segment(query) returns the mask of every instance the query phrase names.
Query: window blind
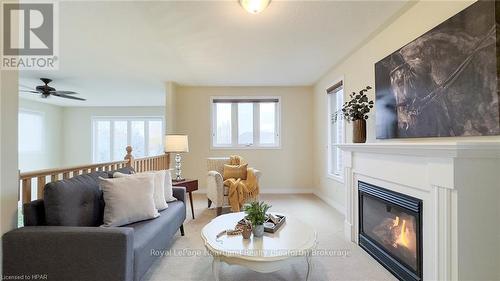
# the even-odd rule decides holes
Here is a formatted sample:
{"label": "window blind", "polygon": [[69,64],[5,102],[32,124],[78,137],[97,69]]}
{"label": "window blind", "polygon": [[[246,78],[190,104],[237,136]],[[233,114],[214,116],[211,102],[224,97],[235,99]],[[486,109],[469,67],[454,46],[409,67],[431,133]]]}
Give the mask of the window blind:
{"label": "window blind", "polygon": [[343,90],[343,81],[339,81],[339,82],[330,87],[326,90],[327,94],[334,94],[341,90],[342,88]]}
{"label": "window blind", "polygon": [[213,99],[213,103],[278,103],[279,101],[279,99],[275,98],[254,98],[256,99],[250,98],[239,99],[233,98],[221,98],[217,99]]}

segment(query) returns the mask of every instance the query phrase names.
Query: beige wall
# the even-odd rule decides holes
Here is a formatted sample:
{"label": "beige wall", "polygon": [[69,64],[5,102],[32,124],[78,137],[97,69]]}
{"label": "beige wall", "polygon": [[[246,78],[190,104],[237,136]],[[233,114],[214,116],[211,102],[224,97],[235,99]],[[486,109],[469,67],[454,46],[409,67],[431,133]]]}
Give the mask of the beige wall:
{"label": "beige wall", "polygon": [[[178,86],[176,93],[176,133],[189,134],[190,152],[183,155],[183,175],[187,177],[198,178],[202,189],[206,187],[206,158],[216,156],[226,156],[234,154],[240,155],[246,159],[250,165],[262,171],[261,192],[312,192],[313,185],[312,178],[312,137],[312,87],[198,87]],[[215,96],[281,96],[281,149],[219,150],[211,149],[211,110],[210,97]]]}
{"label": "beige wall", "polygon": [[[345,93],[359,90],[368,85],[374,86],[374,64],[397,49],[418,37],[437,25],[470,5],[474,1],[421,1],[412,6],[399,17],[385,27],[381,32],[374,36],[361,47],[325,74],[314,86],[314,143],[315,147],[314,154],[315,174],[313,178],[317,179],[314,184],[318,188],[316,193],[339,208],[343,208],[345,200],[344,188],[342,184],[326,177],[327,163],[327,107],[325,90],[340,78],[344,77],[345,87]],[[500,140],[498,137],[464,138],[441,138],[411,139],[405,140],[410,142],[423,141],[429,142],[474,139],[488,140],[495,139]],[[375,117],[372,112],[368,121],[367,136],[367,142],[375,142]],[[346,126],[347,143],[352,140],[351,126]],[[401,139],[388,141],[406,141]]]}
{"label": "beige wall", "polygon": [[17,226],[17,210],[18,188],[18,160],[17,143],[18,135],[17,131],[18,93],[18,71],[0,71],[0,133],[1,137],[0,144],[0,229],[0,236]]}
{"label": "beige wall", "polygon": [[40,112],[43,114],[44,120],[44,140],[33,140],[43,142],[43,151],[39,153],[28,152],[26,153],[19,153],[19,169],[22,171],[28,171],[44,169],[61,167],[63,155],[63,145],[64,143],[62,139],[63,111],[62,107],[34,101],[23,99],[19,99],[19,108],[26,110]]}
{"label": "beige wall", "polygon": [[176,105],[175,107],[176,101],[176,96],[177,84],[174,82],[168,82],[165,84],[166,92],[166,97],[165,102],[166,100],[165,109],[165,117],[166,127],[167,133],[171,133],[175,132],[176,128],[175,127]]}
{"label": "beige wall", "polygon": [[[64,142],[63,165],[68,166],[92,163],[92,116],[98,116],[114,117],[119,116],[131,116],[144,117],[151,116],[160,117],[165,116],[165,112],[164,107],[64,107],[64,119],[63,128]],[[126,153],[124,147],[124,157]]]}

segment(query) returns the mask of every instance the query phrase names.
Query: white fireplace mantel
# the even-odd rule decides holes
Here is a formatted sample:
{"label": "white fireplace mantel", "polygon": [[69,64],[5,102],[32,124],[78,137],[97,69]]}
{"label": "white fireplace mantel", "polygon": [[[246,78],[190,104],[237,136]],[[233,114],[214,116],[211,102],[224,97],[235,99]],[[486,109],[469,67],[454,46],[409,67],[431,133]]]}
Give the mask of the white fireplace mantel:
{"label": "white fireplace mantel", "polygon": [[500,212],[500,141],[464,142],[444,142],[398,143],[392,142],[337,145],[344,151],[346,201],[345,234],[347,240],[358,243],[358,181],[363,181],[423,200],[423,280],[500,280],[500,227],[498,223]]}
{"label": "white fireplace mantel", "polygon": [[339,144],[335,145],[345,151],[382,154],[404,155],[434,157],[457,158],[483,157],[488,158],[500,158],[500,141],[485,141],[483,142],[446,142],[404,143],[385,142],[381,143],[365,143]]}

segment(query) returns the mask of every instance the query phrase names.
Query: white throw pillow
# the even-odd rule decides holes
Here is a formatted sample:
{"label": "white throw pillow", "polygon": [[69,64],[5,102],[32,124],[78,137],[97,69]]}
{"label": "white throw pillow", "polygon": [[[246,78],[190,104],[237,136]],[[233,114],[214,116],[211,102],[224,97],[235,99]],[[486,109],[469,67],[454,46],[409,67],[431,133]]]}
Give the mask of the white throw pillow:
{"label": "white throw pillow", "polygon": [[164,185],[165,193],[165,198],[167,202],[175,201],[178,199],[173,196],[173,190],[172,181],[171,170],[164,170],[165,172],[165,187]]}
{"label": "white throw pillow", "polygon": [[153,198],[154,196],[155,207],[160,211],[168,208],[168,205],[166,201],[165,194],[165,176],[166,170],[162,170],[160,171],[150,171],[141,173],[133,174],[124,174],[116,171],[113,175],[114,178],[142,175],[145,174],[149,174],[154,176],[154,193]]}
{"label": "white throw pillow", "polygon": [[99,184],[102,191],[105,203],[103,225],[105,227],[120,226],[139,221],[155,218],[160,215],[156,209],[153,197],[154,189],[154,176],[145,174],[144,175],[107,179],[99,177]]}

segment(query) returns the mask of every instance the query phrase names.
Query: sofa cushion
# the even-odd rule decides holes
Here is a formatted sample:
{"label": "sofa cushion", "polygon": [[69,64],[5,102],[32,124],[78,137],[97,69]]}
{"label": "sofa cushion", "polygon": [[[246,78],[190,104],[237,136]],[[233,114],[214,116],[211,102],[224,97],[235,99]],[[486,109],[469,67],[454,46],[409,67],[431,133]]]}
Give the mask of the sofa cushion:
{"label": "sofa cushion", "polygon": [[166,170],[162,170],[158,171],[150,171],[141,173],[129,174],[125,174],[120,172],[116,172],[113,174],[113,178],[127,177],[134,176],[140,176],[144,174],[149,174],[154,176],[154,192],[153,196],[156,209],[161,210],[168,208],[168,205],[165,198],[165,176]]}
{"label": "sofa cushion", "polygon": [[98,226],[102,224],[103,218],[104,203],[101,190],[99,189],[98,180],[99,177],[108,178],[107,172],[95,172],[88,174],[80,175],[69,179],[52,182],[47,184],[44,191],[44,202],[46,222],[48,226]]}
{"label": "sofa cushion", "polygon": [[108,179],[102,178],[99,179],[99,184],[102,190],[105,203],[104,216],[104,223],[102,226],[108,227],[115,226],[120,226],[143,220],[155,218],[159,216],[158,210],[155,207],[154,196],[154,186],[155,175],[150,173],[142,173],[135,176],[129,176],[125,177]]}
{"label": "sofa cushion", "polygon": [[165,181],[164,185],[165,197],[166,201],[169,202],[177,200],[178,199],[173,196],[173,189],[172,180],[171,169],[167,170],[165,170]]}
{"label": "sofa cushion", "polygon": [[134,174],[135,172],[135,170],[131,167],[125,167],[115,170],[106,172],[108,173],[108,178],[113,178],[114,173],[119,172],[117,173],[128,174]]}
{"label": "sofa cushion", "polygon": [[186,217],[186,208],[184,202],[179,200],[169,203],[169,208],[160,212],[161,216],[153,220],[143,221],[127,225],[126,226],[134,229],[134,272],[135,280],[140,280],[140,277],[146,273],[150,266],[157,258],[162,258],[152,255],[152,250],[163,250],[168,248],[172,242],[172,238],[183,223]]}

